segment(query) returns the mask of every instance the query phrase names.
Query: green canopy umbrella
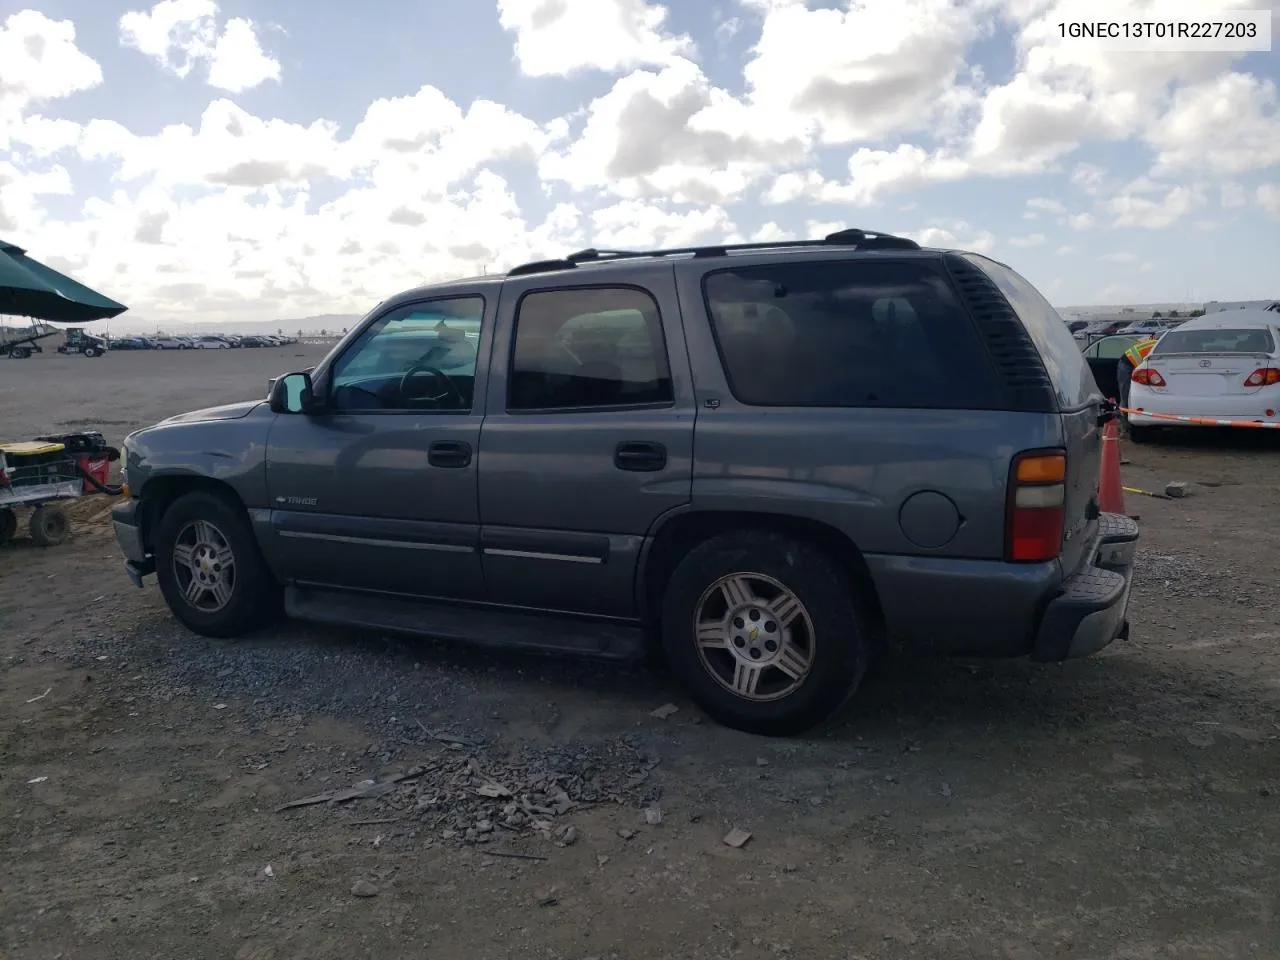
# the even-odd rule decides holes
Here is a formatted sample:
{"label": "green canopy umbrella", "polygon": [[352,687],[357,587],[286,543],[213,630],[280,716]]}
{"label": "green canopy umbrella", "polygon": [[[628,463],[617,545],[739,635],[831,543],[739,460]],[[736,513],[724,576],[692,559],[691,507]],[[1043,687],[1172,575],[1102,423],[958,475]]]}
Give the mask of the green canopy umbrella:
{"label": "green canopy umbrella", "polygon": [[126,311],[127,307],[26,256],[26,250],[0,240],[0,315],[9,314],[62,323],[86,323],[116,316]]}

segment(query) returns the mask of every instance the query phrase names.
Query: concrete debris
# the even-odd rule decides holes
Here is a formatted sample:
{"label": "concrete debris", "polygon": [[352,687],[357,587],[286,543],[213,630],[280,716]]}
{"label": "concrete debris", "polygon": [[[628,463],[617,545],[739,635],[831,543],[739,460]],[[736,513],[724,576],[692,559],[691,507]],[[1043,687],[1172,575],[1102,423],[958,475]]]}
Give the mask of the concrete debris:
{"label": "concrete debris", "polygon": [[734,848],[742,848],[752,837],[752,833],[744,829],[735,827],[725,835],[722,842],[727,845]]}
{"label": "concrete debris", "polygon": [[361,898],[367,898],[377,896],[379,892],[378,888],[368,880],[362,879],[355,881],[351,889],[351,894],[356,897]]}
{"label": "concrete debris", "polygon": [[625,841],[628,841],[632,839],[636,836],[636,832],[626,828],[622,828],[617,831],[618,836]]}
{"label": "concrete debris", "polygon": [[679,711],[679,707],[672,703],[667,703],[650,712],[650,716],[659,719],[664,720],[668,718]]}
{"label": "concrete debris", "polygon": [[644,809],[644,819],[646,824],[652,826],[660,825],[663,821],[663,814],[661,808],[654,806]]}
{"label": "concrete debris", "polygon": [[1164,491],[1167,496],[1175,499],[1185,497],[1189,491],[1189,483],[1178,481],[1167,483]]}
{"label": "concrete debris", "polygon": [[[331,790],[294,800],[279,808],[283,811],[322,805],[339,816],[344,804],[358,808],[345,823],[402,822],[411,830],[418,825],[431,836],[456,843],[483,844],[516,836],[533,836],[568,847],[579,834],[560,819],[586,807],[608,804],[655,810],[662,791],[650,776],[659,759],[639,750],[631,737],[624,737],[602,745],[562,744],[520,757],[497,757],[470,750],[460,754],[444,747],[404,773],[356,781],[353,787]],[[381,749],[371,746],[367,756],[381,756]]]}

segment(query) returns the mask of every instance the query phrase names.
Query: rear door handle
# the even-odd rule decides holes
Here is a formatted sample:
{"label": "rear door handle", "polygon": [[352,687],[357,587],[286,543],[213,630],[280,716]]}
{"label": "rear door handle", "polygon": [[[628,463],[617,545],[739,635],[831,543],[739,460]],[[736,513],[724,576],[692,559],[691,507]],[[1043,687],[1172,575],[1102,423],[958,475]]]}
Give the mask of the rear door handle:
{"label": "rear door handle", "polygon": [[428,461],[432,466],[444,468],[459,468],[468,466],[471,462],[472,456],[472,448],[468,443],[455,441],[440,441],[431,444],[428,450]]}
{"label": "rear door handle", "polygon": [[615,450],[614,462],[617,469],[638,472],[651,472],[663,470],[667,463],[667,453],[664,445],[652,442],[624,442],[618,444]]}

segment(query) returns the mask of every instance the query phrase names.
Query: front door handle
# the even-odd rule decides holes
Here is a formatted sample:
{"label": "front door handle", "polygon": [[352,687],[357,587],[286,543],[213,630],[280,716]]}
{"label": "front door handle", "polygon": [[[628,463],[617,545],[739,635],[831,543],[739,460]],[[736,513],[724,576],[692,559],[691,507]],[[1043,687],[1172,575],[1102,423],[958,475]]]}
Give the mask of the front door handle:
{"label": "front door handle", "polygon": [[616,467],[621,470],[640,472],[651,472],[663,470],[667,463],[667,453],[664,445],[652,442],[624,442],[618,444],[615,450],[614,462]]}
{"label": "front door handle", "polygon": [[468,466],[471,462],[472,456],[472,448],[468,443],[457,441],[440,441],[431,444],[428,450],[428,461],[432,466],[444,468],[460,468]]}

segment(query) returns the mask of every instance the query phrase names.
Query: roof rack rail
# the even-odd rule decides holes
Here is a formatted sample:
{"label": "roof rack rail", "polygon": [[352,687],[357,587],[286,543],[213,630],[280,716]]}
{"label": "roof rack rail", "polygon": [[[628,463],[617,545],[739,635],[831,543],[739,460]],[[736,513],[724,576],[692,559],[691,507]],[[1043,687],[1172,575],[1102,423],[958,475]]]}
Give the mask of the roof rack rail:
{"label": "roof rack rail", "polygon": [[853,246],[860,250],[919,250],[919,244],[908,238],[881,232],[852,228],[847,228],[827,235],[821,239],[788,241],[772,241],[695,246],[637,251],[614,250],[590,248],[575,252],[562,259],[543,260],[521,265],[509,271],[508,276],[518,276],[577,267],[579,264],[627,259],[654,258],[683,255],[701,258],[726,256],[730,252],[742,252],[760,250],[841,246]]}
{"label": "roof rack rail", "polygon": [[507,272],[507,277],[512,277],[558,270],[576,268],[577,264],[570,259],[548,259],[525,263],[517,266]]}

